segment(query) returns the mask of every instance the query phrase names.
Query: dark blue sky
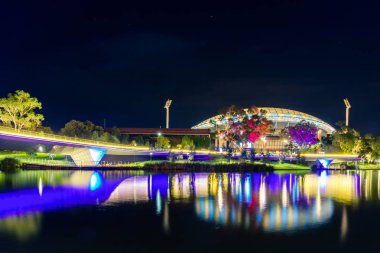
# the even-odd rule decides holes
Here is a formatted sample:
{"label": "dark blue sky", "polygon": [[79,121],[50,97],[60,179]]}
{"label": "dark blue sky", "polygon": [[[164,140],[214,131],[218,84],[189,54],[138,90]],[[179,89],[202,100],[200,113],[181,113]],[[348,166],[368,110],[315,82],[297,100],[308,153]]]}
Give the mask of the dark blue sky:
{"label": "dark blue sky", "polygon": [[10,1],[1,5],[0,12],[1,33],[0,48],[0,97],[17,89],[23,89],[42,100],[45,124],[59,130],[69,119],[91,120],[99,124],[106,118],[109,126],[130,127],[163,127],[165,116],[163,106],[167,98],[173,98],[171,125],[175,127],[189,127],[217,113],[219,109],[231,104],[281,107],[298,110],[312,114],[332,124],[345,118],[343,98],[348,97],[352,105],[351,124],[363,133],[370,131],[380,135],[379,124],[380,118],[378,105],[380,76],[380,4],[375,2],[351,1],[292,1],[280,0],[251,1],[249,5],[218,2],[201,3],[178,1],[173,2],[72,0],[60,1]]}

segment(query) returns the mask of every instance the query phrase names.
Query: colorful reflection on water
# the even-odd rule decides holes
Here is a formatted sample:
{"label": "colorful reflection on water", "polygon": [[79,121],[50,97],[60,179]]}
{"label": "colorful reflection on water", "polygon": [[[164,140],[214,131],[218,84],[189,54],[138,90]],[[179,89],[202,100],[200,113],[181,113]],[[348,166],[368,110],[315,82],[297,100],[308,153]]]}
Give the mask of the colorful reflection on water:
{"label": "colorful reflection on water", "polygon": [[[331,221],[336,205],[355,206],[362,199],[367,200],[380,199],[380,174],[374,171],[360,172],[351,171],[343,172],[331,172],[323,171],[317,174],[267,173],[198,173],[152,174],[140,172],[94,171],[57,172],[53,171],[31,171],[9,176],[0,175],[0,232],[14,235],[21,240],[37,234],[45,212],[87,206],[113,207],[125,203],[153,203],[152,213],[162,217],[164,231],[170,231],[170,208],[179,203],[189,204],[194,211],[199,220],[217,226],[247,230],[260,231],[265,233],[278,232],[295,232],[319,227]],[[342,214],[342,237],[347,233],[347,215]]]}

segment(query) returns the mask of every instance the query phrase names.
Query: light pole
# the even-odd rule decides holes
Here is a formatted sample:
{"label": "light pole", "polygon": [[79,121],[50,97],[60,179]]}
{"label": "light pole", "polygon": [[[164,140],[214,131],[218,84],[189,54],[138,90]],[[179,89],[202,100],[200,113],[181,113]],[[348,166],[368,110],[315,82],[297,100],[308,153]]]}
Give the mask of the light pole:
{"label": "light pole", "polygon": [[166,102],[165,106],[164,107],[166,110],[166,128],[169,128],[169,109],[171,105],[172,101],[173,100],[168,99]]}
{"label": "light pole", "polygon": [[351,107],[351,106],[347,98],[343,100],[345,101],[344,102],[346,106],[346,127],[348,127],[349,123],[349,110]]}

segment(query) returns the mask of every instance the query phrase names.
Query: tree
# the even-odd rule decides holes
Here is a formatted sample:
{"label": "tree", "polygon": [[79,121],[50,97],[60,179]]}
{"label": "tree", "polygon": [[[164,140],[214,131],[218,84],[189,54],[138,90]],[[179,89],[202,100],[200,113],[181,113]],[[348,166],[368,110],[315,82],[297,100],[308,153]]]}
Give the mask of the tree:
{"label": "tree", "polygon": [[155,144],[156,148],[170,148],[170,141],[167,137],[161,136],[159,136],[157,139],[156,146]]}
{"label": "tree", "polygon": [[135,140],[138,145],[144,145],[144,137],[141,135],[137,135],[139,136],[136,136]]}
{"label": "tree", "polygon": [[120,143],[121,134],[119,129],[113,128],[110,133],[104,131],[102,127],[96,125],[90,121],[84,121],[84,122],[76,120],[72,120],[65,124],[65,127],[61,129],[60,134],[67,136],[94,140],[99,141],[109,142],[116,143]]}
{"label": "tree", "polygon": [[325,151],[323,152],[327,152],[331,151],[331,147],[333,147],[333,139],[332,135],[328,135],[326,136],[322,136],[321,141],[320,139],[320,144],[321,150]]}
{"label": "tree", "polygon": [[119,140],[121,139],[121,133],[119,129],[120,128],[113,127],[111,131],[111,135],[115,137]]}
{"label": "tree", "polygon": [[354,129],[348,128],[344,126],[340,129],[334,133],[333,138],[332,145],[337,149],[345,153],[353,153],[353,149],[355,148],[357,140],[360,138],[360,133]]}
{"label": "tree", "polygon": [[35,129],[35,130],[42,133],[50,134],[54,134],[54,132],[51,128],[51,127],[44,126],[40,126]]}
{"label": "tree", "polygon": [[0,98],[0,120],[3,125],[11,126],[12,127],[19,131],[23,129],[34,129],[42,124],[43,119],[44,121],[44,116],[35,112],[38,109],[42,109],[42,105],[37,98],[33,97],[28,93],[22,90],[18,90],[13,94],[9,93],[7,98]]}
{"label": "tree", "polygon": [[97,140],[104,134],[104,131],[102,127],[96,125],[90,121],[86,121],[84,122],[76,120],[72,120],[67,123],[66,123],[64,128],[61,129],[60,133],[63,135],[73,137],[74,137]]}
{"label": "tree", "polygon": [[[82,138],[91,139],[91,136],[92,138],[95,127],[95,125],[91,122],[89,121],[83,122],[75,120],[72,120],[65,124],[64,128],[61,129],[61,134],[66,136]],[[99,136],[103,133],[98,133]]]}
{"label": "tree", "polygon": [[358,138],[355,143],[355,147],[353,149],[353,153],[358,155],[362,158],[363,158],[367,157],[365,156],[371,153],[371,148],[368,142],[365,138]]}
{"label": "tree", "polygon": [[317,143],[317,134],[318,130],[316,126],[313,124],[305,121],[301,121],[294,126],[290,126],[286,128],[286,132],[287,131],[289,136],[289,140],[297,145],[300,150],[309,148]]}
{"label": "tree", "polygon": [[181,145],[184,149],[193,149],[194,147],[194,142],[191,138],[187,136],[183,136],[182,138]]}
{"label": "tree", "polygon": [[210,138],[206,136],[193,136],[192,138],[194,145],[195,148],[199,148],[200,149],[204,148],[205,149],[209,149],[210,147]]}
{"label": "tree", "polygon": [[107,142],[111,142],[113,141],[112,138],[111,134],[107,132],[105,132],[99,137],[99,141]]}
{"label": "tree", "polygon": [[224,129],[220,130],[219,135],[226,141],[231,144],[231,148],[241,151],[245,148],[247,143],[249,142],[253,143],[270,132],[270,121],[267,120],[265,116],[265,111],[253,106],[251,108],[245,109],[232,105],[226,111],[222,116],[221,120],[226,122]]}
{"label": "tree", "polygon": [[123,134],[121,138],[121,143],[124,144],[128,144],[129,142],[129,135],[127,134]]}
{"label": "tree", "polygon": [[367,141],[371,149],[371,150],[368,155],[368,159],[373,162],[376,160],[380,159],[380,137],[375,137],[372,135],[366,135],[365,138]]}

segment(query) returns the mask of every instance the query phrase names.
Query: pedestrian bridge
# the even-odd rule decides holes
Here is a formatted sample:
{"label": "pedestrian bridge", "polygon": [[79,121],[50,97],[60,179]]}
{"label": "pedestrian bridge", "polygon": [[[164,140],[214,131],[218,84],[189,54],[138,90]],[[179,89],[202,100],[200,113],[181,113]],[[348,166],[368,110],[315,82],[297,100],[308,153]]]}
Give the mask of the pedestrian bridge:
{"label": "pedestrian bridge", "polygon": [[[91,140],[46,133],[33,131],[23,130],[19,131],[12,128],[0,126],[0,149],[19,150],[31,151],[36,148],[37,145],[46,145],[49,153],[69,155],[77,166],[97,166],[104,156],[105,154],[118,155],[164,155],[170,152],[190,152],[190,150],[178,150],[174,149],[170,150],[153,150],[149,147],[145,146],[137,146]],[[203,151],[197,151],[196,154],[208,154],[213,152],[205,150]]]}

